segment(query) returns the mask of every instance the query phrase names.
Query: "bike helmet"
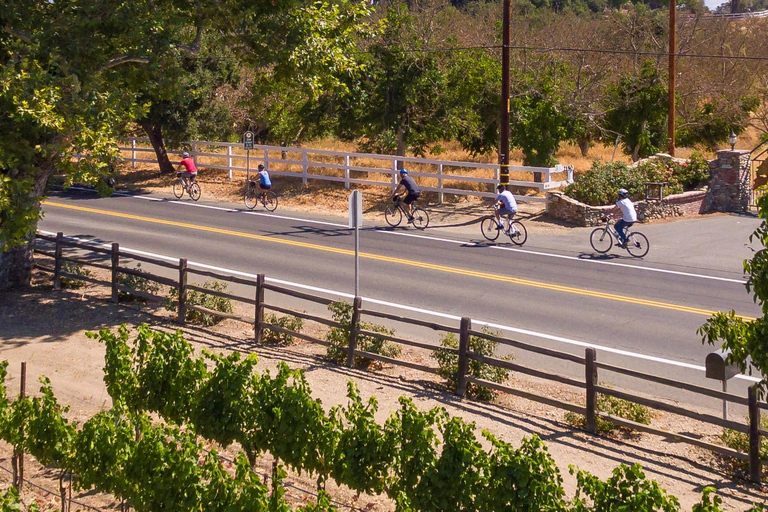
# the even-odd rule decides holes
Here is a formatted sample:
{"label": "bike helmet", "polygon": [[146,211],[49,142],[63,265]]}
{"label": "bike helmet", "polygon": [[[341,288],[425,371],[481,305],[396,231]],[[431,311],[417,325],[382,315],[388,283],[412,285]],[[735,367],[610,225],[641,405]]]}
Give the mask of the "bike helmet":
{"label": "bike helmet", "polygon": [[264,165],[263,164],[259,164],[258,166],[258,170],[260,171],[264,169]]}
{"label": "bike helmet", "polygon": [[504,184],[500,184],[496,186],[497,191],[501,191],[506,190],[506,186]]}
{"label": "bike helmet", "polygon": [[408,174],[408,170],[404,168],[399,171],[399,173],[402,175],[406,175]]}
{"label": "bike helmet", "polygon": [[182,158],[189,158],[190,156],[190,154],[186,151],[182,153]]}
{"label": "bike helmet", "polygon": [[628,192],[626,189],[622,188],[621,187],[618,191],[618,195],[621,197],[625,197],[628,196]]}

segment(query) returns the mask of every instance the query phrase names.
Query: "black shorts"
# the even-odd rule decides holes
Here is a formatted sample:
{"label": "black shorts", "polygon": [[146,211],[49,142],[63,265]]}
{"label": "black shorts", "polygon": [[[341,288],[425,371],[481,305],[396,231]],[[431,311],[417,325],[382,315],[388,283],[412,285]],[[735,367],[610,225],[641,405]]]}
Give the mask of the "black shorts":
{"label": "black shorts", "polygon": [[403,203],[410,205],[420,197],[420,194],[410,194],[409,192],[403,200]]}
{"label": "black shorts", "polygon": [[267,190],[271,189],[271,185],[265,185],[259,184],[259,188],[263,190]]}

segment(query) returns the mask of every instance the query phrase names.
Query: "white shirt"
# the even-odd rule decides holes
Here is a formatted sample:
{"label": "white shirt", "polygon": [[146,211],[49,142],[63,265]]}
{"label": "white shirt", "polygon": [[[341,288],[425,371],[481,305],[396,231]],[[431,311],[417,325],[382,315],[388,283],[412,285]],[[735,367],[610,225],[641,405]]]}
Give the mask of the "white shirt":
{"label": "white shirt", "polygon": [[637,214],[634,206],[632,202],[629,198],[623,198],[616,202],[616,205],[621,209],[624,222],[637,222]]}
{"label": "white shirt", "polygon": [[504,207],[509,210],[513,212],[517,212],[517,206],[516,201],[513,195],[508,189],[504,191],[497,195],[497,201],[501,201]]}

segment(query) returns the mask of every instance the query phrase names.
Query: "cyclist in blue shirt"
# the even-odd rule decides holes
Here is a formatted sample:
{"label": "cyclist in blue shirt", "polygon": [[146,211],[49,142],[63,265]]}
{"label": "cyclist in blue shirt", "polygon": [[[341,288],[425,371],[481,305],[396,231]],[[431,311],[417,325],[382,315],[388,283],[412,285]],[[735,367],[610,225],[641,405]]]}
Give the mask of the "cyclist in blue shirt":
{"label": "cyclist in blue shirt", "polygon": [[269,175],[263,164],[259,164],[258,168],[259,180],[259,188],[261,192],[262,201],[265,197],[267,190],[271,189],[272,185]]}
{"label": "cyclist in blue shirt", "polygon": [[403,207],[408,217],[408,223],[413,223],[413,217],[411,204],[420,197],[421,191],[413,178],[409,176],[407,169],[401,169],[399,172],[401,180],[393,194],[393,200],[396,200],[399,194],[406,191],[406,194],[403,200]]}

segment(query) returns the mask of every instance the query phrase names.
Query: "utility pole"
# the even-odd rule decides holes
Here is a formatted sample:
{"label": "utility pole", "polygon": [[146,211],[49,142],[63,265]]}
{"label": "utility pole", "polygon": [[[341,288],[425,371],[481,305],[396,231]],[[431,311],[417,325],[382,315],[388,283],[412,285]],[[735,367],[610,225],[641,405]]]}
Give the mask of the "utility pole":
{"label": "utility pole", "polygon": [[510,0],[503,0],[503,33],[502,56],[502,78],[501,101],[500,132],[499,160],[500,168],[500,184],[508,185],[509,181],[509,158],[510,136],[509,109],[510,83]]}
{"label": "utility pole", "polygon": [[675,157],[675,100],[676,76],[676,0],[670,0],[669,7],[669,43],[668,98],[668,152],[671,156]]}

